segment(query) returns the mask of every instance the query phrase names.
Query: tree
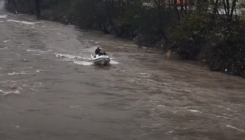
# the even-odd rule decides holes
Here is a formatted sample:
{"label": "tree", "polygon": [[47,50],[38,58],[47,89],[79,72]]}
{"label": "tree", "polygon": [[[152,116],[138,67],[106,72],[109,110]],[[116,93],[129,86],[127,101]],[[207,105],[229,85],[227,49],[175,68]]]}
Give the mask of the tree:
{"label": "tree", "polygon": [[40,4],[40,0],[36,0],[34,1],[35,3],[35,7],[36,15],[37,19],[40,19],[41,13]]}

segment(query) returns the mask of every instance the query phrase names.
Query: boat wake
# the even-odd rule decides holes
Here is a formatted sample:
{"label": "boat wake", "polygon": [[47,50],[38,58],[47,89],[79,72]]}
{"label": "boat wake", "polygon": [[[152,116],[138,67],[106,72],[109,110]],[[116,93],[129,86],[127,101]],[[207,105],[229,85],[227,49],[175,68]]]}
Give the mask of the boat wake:
{"label": "boat wake", "polygon": [[[93,65],[93,62],[91,61],[91,57],[87,56],[88,57],[84,56],[82,58],[82,56],[70,54],[65,54],[55,53],[54,56],[58,58],[59,58],[64,61],[73,62],[74,64],[88,66]],[[110,64],[118,64],[120,63],[114,60],[112,60],[111,59]]]}
{"label": "boat wake", "polygon": [[11,94],[20,94],[20,91],[18,89],[14,91],[5,91],[0,89],[0,93],[4,93],[1,95],[5,96]]}
{"label": "boat wake", "polygon": [[92,62],[84,61],[74,61],[74,64],[82,65],[89,66],[94,64]]}
{"label": "boat wake", "polygon": [[43,22],[34,22],[22,21],[14,20],[10,19],[6,21],[8,22],[12,22],[19,23],[27,25],[32,25],[41,23]]}
{"label": "boat wake", "polygon": [[7,15],[0,15],[0,18],[7,18]]}

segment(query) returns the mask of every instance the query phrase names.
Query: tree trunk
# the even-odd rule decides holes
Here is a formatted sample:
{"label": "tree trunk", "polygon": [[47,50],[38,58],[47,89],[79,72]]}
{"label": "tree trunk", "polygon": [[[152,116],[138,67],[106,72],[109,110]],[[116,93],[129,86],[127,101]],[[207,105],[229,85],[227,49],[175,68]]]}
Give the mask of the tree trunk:
{"label": "tree trunk", "polygon": [[178,11],[177,4],[177,0],[174,0],[174,9],[176,10],[177,16],[178,21],[180,21],[179,12]]}
{"label": "tree trunk", "polygon": [[213,14],[216,14],[217,13],[218,5],[219,0],[216,0],[215,3],[213,11]]}
{"label": "tree trunk", "polygon": [[181,11],[182,17],[184,14],[184,9],[183,4],[183,0],[180,0],[181,7]]}
{"label": "tree trunk", "polygon": [[185,14],[187,14],[187,4],[189,1],[190,0],[185,0]]}
{"label": "tree trunk", "polygon": [[165,6],[165,4],[162,6],[162,1],[160,0],[155,1],[157,4],[158,20],[159,20],[159,29],[162,35],[164,40],[165,40],[165,43],[169,42],[168,41],[168,40],[164,32],[163,28],[163,24],[161,16],[161,7],[166,7]]}
{"label": "tree trunk", "polygon": [[231,26],[233,13],[236,5],[236,0],[233,0],[232,3],[232,8],[229,16],[228,23],[228,30],[229,28],[229,31]]}
{"label": "tree trunk", "polygon": [[111,12],[111,8],[109,4],[108,0],[105,0],[106,4],[106,9],[109,20],[110,25],[111,25],[113,30],[114,30],[115,33],[117,33],[117,32],[114,26],[114,22],[112,20]]}
{"label": "tree trunk", "polygon": [[37,19],[40,19],[41,13],[40,4],[40,0],[35,0],[35,7],[36,15]]}

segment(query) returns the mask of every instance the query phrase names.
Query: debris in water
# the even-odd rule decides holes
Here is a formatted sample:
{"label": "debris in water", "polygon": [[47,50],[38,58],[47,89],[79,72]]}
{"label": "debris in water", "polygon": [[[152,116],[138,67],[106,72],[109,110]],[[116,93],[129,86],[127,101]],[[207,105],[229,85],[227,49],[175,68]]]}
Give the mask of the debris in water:
{"label": "debris in water", "polygon": [[0,89],[0,93],[3,93],[3,97],[4,96],[11,94],[20,94],[19,90],[13,91],[4,91]]}

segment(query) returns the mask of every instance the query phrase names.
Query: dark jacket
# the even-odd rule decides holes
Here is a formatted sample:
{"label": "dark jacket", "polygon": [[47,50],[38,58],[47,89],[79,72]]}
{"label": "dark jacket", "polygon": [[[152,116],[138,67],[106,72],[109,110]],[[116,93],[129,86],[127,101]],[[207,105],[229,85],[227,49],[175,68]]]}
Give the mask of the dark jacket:
{"label": "dark jacket", "polygon": [[95,51],[96,56],[98,54],[100,54],[101,50],[102,49],[97,48]]}

